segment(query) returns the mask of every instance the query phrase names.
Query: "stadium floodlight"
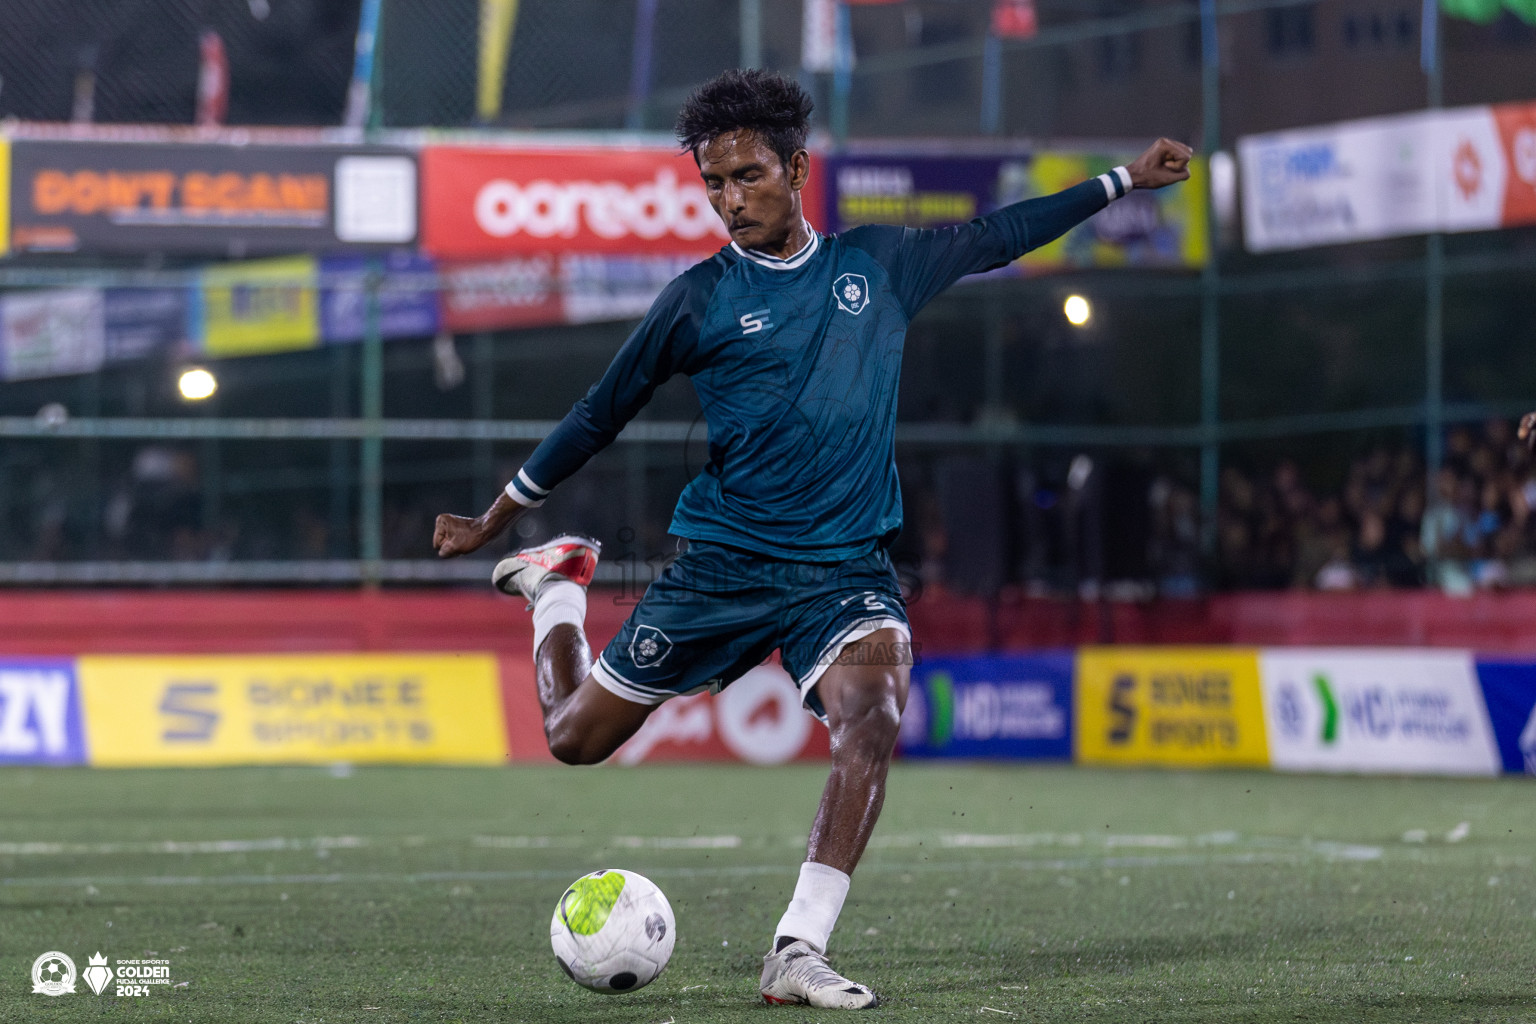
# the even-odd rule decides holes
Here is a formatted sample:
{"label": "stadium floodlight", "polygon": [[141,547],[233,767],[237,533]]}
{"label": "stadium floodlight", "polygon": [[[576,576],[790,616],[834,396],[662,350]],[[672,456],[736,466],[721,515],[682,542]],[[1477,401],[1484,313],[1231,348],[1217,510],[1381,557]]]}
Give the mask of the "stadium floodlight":
{"label": "stadium floodlight", "polygon": [[1076,293],[1067,297],[1064,303],[1063,309],[1065,317],[1073,326],[1082,327],[1088,323],[1092,315],[1091,305],[1086,298]]}
{"label": "stadium floodlight", "polygon": [[209,370],[199,367],[186,369],[180,376],[178,382],[178,389],[183,398],[190,401],[200,401],[209,398],[217,391],[218,385],[217,379]]}

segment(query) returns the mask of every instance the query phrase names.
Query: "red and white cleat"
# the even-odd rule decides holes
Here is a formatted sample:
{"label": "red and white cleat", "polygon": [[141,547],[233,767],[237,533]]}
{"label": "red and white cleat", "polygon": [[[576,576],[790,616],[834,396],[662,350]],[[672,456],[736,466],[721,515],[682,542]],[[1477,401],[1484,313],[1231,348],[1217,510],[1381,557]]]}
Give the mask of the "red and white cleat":
{"label": "red and white cleat", "polygon": [[589,585],[594,575],[601,546],[597,540],[567,534],[538,546],[517,551],[498,562],[493,571],[492,582],[496,589],[511,596],[521,595],[527,599],[531,608],[539,589],[550,578],[570,581],[584,587]]}
{"label": "red and white cleat", "polygon": [[849,981],[830,968],[826,957],[805,941],[795,941],[782,950],[765,955],[759,990],[765,1002],[771,1005],[796,1004],[820,1008],[857,1009],[874,1008],[880,1000],[868,987]]}

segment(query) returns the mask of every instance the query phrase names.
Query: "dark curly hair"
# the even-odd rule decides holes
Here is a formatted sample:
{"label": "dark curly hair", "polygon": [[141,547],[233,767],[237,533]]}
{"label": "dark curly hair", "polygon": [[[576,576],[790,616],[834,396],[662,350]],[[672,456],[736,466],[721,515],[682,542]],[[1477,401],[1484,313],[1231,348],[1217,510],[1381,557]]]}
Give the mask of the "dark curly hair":
{"label": "dark curly hair", "polygon": [[760,69],[733,69],[724,72],[693,92],[683,106],[676,121],[675,130],[679,143],[697,158],[698,147],[723,134],[740,130],[751,131],[760,136],[787,166],[795,151],[805,148],[813,101],[799,84],[776,73]]}

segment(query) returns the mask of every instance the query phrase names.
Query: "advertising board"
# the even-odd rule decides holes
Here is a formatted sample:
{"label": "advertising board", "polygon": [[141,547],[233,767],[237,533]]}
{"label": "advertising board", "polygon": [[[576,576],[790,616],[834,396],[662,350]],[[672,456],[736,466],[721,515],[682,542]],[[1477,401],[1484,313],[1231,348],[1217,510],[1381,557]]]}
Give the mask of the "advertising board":
{"label": "advertising board", "polygon": [[7,255],[10,249],[10,141],[0,135],[0,257]]}
{"label": "advertising board", "polygon": [[1079,651],[1076,678],[1077,707],[1076,754],[1081,762],[1103,764],[1158,764],[1168,766],[1267,766],[1268,756],[1259,679],[1259,652],[1240,648],[1122,647],[1092,647]]}
{"label": "advertising board", "polygon": [[201,286],[195,293],[194,329],[203,351],[212,356],[237,356],[314,348],[320,341],[318,299],[318,266],[314,257],[300,256],[215,265],[201,271]]}
{"label": "advertising board", "polygon": [[907,705],[902,715],[900,749],[906,757],[922,757],[1071,759],[1072,752],[1072,690],[1075,659],[1071,651],[991,657],[925,658],[913,668]]}
{"label": "advertising board", "polygon": [[1475,665],[1503,772],[1536,776],[1536,662],[1480,658]]}
{"label": "advertising board", "polygon": [[73,661],[64,659],[8,659],[0,660],[0,765],[30,764],[77,765],[85,763],[86,749],[81,719],[78,687]]}
{"label": "advertising board", "polygon": [[1238,145],[1246,247],[1254,253],[1433,231],[1438,222],[1436,189],[1433,175],[1434,129],[1428,115],[1413,114],[1387,118],[1375,118],[1240,138]]}
{"label": "advertising board", "polygon": [[320,331],[322,340],[328,343],[358,341],[365,337],[369,302],[363,277],[373,266],[383,275],[378,292],[379,331],[382,338],[434,336],[439,327],[438,298],[434,285],[436,269],[430,260],[416,253],[402,251],[371,258],[358,255],[327,256],[320,259],[319,270],[324,283],[320,296]]}
{"label": "advertising board", "polygon": [[704,693],[672,699],[656,708],[640,731],[615,753],[611,761],[624,765],[658,761],[735,761],[763,765],[780,764],[795,760],[827,758],[829,746],[826,728],[801,706],[799,694],[787,673],[777,664],[764,664],[753,669],[717,693]]}
{"label": "advertising board", "polygon": [[381,762],[500,763],[506,748],[496,659],[490,655],[297,654],[238,656],[92,656],[79,658],[78,672],[92,765],[109,767],[276,763]]}
{"label": "advertising board", "polygon": [[109,288],[104,291],[105,358],[108,363],[141,358],[186,343],[188,335],[188,292],[185,288],[148,287],[144,288]]}
{"label": "advertising board", "polygon": [[[828,205],[830,230],[841,231],[863,224],[877,223],[929,228],[958,224],[1016,202],[1062,191],[1129,161],[1134,155],[1050,151],[1028,154],[962,156],[881,151],[833,156],[824,161],[829,189]],[[1177,189],[1134,191],[1059,238],[1026,254],[1013,268],[1016,273],[1075,268],[1127,266],[1198,267],[1205,261],[1204,161],[1193,162],[1191,183]]]}
{"label": "advertising board", "polygon": [[232,256],[288,251],[410,245],[416,240],[417,190],[415,156],[410,150],[374,147],[27,139],[11,141],[12,246],[16,251],[109,252],[167,251]]}
{"label": "advertising board", "polygon": [[1358,120],[1245,137],[1238,141],[1246,247],[1253,253],[1439,231],[1476,231],[1536,223],[1536,102],[1448,109]]}
{"label": "advertising board", "polygon": [[730,241],[723,224],[712,208],[692,157],[668,147],[618,149],[598,147],[530,150],[489,147],[429,146],[422,151],[422,246],[435,257],[456,260],[479,260],[564,251],[631,255],[660,254],[706,256]]}
{"label": "advertising board", "polygon": [[103,364],[105,349],[105,322],[102,290],[95,288],[64,288],[41,291],[9,293],[0,298],[0,378],[15,380],[94,371]]}
{"label": "advertising board", "polygon": [[1341,649],[1268,649],[1261,655],[1261,673],[1271,765],[1279,770],[1377,773],[1498,774],[1499,759],[1471,654],[1463,650]]}

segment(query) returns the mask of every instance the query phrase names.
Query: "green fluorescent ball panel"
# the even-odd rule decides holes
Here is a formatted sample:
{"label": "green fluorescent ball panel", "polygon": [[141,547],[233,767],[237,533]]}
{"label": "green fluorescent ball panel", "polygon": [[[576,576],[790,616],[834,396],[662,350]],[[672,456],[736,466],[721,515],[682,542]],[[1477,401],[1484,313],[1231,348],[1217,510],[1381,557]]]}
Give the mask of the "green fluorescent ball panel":
{"label": "green fluorescent ball panel", "polygon": [[561,912],[566,924],[574,934],[586,936],[596,934],[606,922],[625,885],[625,876],[614,870],[586,876],[577,880],[561,898]]}

